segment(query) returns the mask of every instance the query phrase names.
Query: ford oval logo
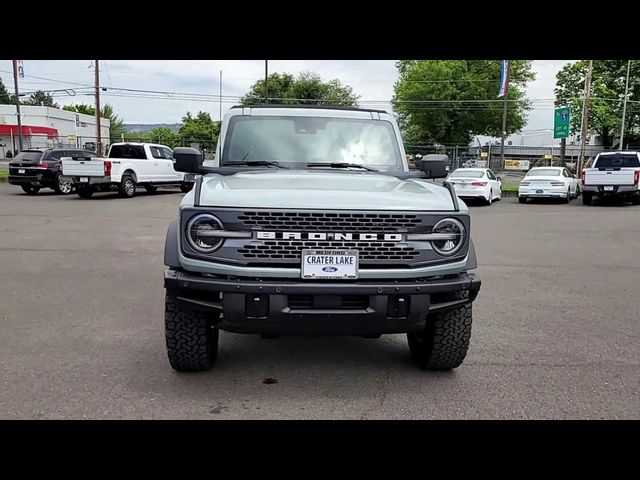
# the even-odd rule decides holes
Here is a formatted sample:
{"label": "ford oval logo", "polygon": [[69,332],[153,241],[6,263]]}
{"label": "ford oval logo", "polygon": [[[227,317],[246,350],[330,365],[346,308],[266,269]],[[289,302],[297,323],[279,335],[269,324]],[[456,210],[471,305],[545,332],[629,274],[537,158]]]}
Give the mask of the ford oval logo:
{"label": "ford oval logo", "polygon": [[322,268],[323,271],[328,273],[332,273],[337,271],[338,270],[336,267],[330,266],[326,266]]}

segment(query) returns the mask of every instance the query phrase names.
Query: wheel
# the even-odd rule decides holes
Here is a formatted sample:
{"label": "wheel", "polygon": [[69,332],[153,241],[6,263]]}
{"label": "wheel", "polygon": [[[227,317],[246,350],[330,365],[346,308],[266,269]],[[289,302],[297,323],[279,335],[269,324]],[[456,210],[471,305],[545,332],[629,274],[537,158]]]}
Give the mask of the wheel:
{"label": "wheel", "polygon": [[497,200],[500,201],[502,197],[502,191],[500,188],[500,192],[498,197]]}
{"label": "wheel", "polygon": [[592,201],[592,193],[590,192],[583,191],[582,194],[582,201],[583,205],[590,205]]}
{"label": "wheel", "polygon": [[29,185],[24,184],[22,185],[21,186],[22,190],[29,195],[33,195],[37,194],[41,187],[37,186]]}
{"label": "wheel", "polygon": [[177,300],[171,295],[167,293],[165,301],[165,334],[167,351],[170,364],[177,371],[201,371],[210,369],[217,356],[219,336],[219,329],[214,326],[214,320],[218,316],[205,313],[191,308],[186,304]]}
{"label": "wheel", "polygon": [[154,193],[157,191],[158,187],[153,185],[145,185],[144,187],[147,192],[150,193]]}
{"label": "wheel", "polygon": [[518,197],[519,203],[523,204],[527,203],[527,197],[520,196]]}
{"label": "wheel", "polygon": [[632,205],[640,205],[640,195],[638,194],[633,196],[631,201]]}
{"label": "wheel", "polygon": [[[471,304],[452,310],[427,315],[427,322],[424,330],[420,332],[412,332],[407,335],[411,357],[414,363],[421,368],[429,370],[450,370],[461,365],[466,357],[471,337],[472,317],[472,306]],[[468,291],[459,291],[451,295],[450,299],[468,298]]]}
{"label": "wheel", "polygon": [[189,182],[184,182],[180,184],[180,189],[182,193],[186,193],[190,191],[193,187],[193,183]]}
{"label": "wheel", "polygon": [[68,195],[72,193],[73,187],[70,181],[63,181],[62,182],[61,177],[59,173],[56,178],[56,183],[54,189],[56,193],[64,195]]}
{"label": "wheel", "polygon": [[571,198],[570,187],[567,191],[566,197],[562,199],[562,202],[568,204],[570,202]]}
{"label": "wheel", "polygon": [[136,186],[135,182],[133,178],[130,174],[125,174],[122,178],[121,182],[118,189],[119,194],[123,197],[128,198],[134,197],[136,192]]}
{"label": "wheel", "polygon": [[490,206],[492,204],[493,198],[493,190],[490,190],[490,192],[488,198],[486,202],[486,204]]}
{"label": "wheel", "polygon": [[76,190],[77,195],[81,197],[86,199],[91,198],[95,191],[92,188],[88,187],[78,187]]}

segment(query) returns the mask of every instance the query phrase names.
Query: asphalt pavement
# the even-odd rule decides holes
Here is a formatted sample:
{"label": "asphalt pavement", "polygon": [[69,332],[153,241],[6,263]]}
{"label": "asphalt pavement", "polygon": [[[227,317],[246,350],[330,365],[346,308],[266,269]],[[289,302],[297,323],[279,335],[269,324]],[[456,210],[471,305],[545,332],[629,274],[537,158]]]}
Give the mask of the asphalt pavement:
{"label": "asphalt pavement", "polygon": [[167,224],[175,216],[182,193],[168,190],[127,199],[101,194],[89,200],[54,195],[47,190],[32,198],[9,184],[0,185],[0,419],[162,418],[191,419],[484,419],[640,418],[640,304],[638,299],[640,272],[640,208],[627,205],[584,206],[575,200],[568,205],[550,202],[521,205],[511,196],[489,206],[472,206],[472,228],[483,285],[475,305],[471,348],[463,366],[449,373],[419,371],[410,361],[405,335],[390,335],[376,340],[356,338],[286,338],[266,341],[257,336],[221,333],[218,361],[210,372],[183,375],[171,370],[166,357],[163,326],[163,248]]}

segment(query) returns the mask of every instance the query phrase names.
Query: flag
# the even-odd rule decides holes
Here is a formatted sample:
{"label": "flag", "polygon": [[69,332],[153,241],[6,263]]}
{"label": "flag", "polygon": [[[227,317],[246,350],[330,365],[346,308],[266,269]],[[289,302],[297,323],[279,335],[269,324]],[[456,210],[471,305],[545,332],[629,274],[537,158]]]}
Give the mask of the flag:
{"label": "flag", "polygon": [[507,95],[508,89],[509,60],[501,60],[501,67],[500,84],[499,88],[498,97],[503,97]]}
{"label": "flag", "polygon": [[24,69],[23,62],[22,60],[18,60],[18,73],[20,78],[24,78]]}

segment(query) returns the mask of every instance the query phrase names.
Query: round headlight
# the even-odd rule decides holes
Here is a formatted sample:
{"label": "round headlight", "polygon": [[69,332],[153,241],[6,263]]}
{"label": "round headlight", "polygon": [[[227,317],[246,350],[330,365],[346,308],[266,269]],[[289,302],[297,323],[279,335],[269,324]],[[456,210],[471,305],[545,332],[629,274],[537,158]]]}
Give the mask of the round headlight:
{"label": "round headlight", "polygon": [[434,250],[441,255],[446,256],[452,255],[459,251],[464,243],[465,233],[465,227],[459,220],[452,218],[447,218],[437,222],[432,229],[432,233],[448,234],[450,238],[432,241],[431,244]]}
{"label": "round headlight", "polygon": [[208,214],[199,214],[190,219],[186,227],[186,238],[192,248],[198,252],[203,253],[211,253],[219,248],[225,240],[219,237],[210,235],[212,232],[224,229],[222,222],[215,216]]}

